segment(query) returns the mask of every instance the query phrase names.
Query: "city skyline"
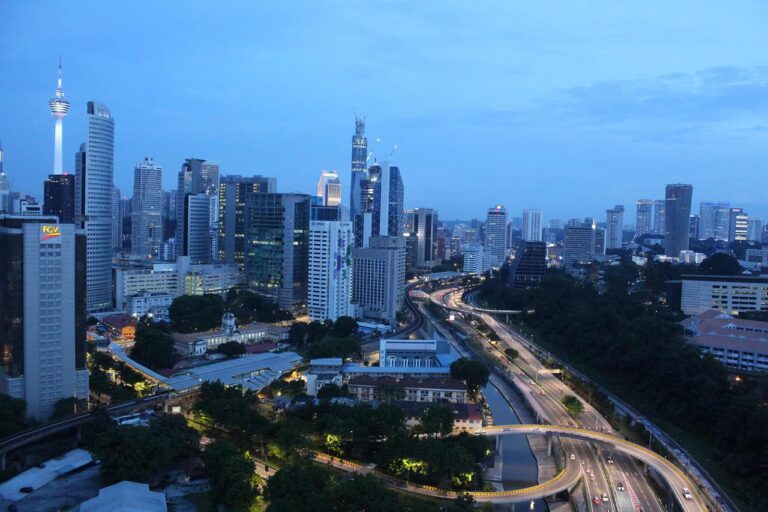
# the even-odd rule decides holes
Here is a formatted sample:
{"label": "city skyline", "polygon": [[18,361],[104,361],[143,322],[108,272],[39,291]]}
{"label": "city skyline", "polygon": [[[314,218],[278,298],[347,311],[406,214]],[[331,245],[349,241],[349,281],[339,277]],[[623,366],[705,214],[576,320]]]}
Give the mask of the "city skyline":
{"label": "city skyline", "polygon": [[[419,20],[435,9],[415,5],[414,21],[388,7],[363,7],[373,20],[347,28],[351,21],[331,6],[318,14],[334,28],[366,39],[362,49],[347,49],[337,37],[314,48],[306,38],[292,38],[316,20],[294,15],[282,28],[266,30],[270,19],[283,13],[279,7],[249,9],[243,19],[264,27],[266,40],[244,36],[244,50],[265,44],[249,61],[231,47],[229,37],[243,36],[244,27],[235,23],[232,36],[222,33],[228,21],[193,4],[187,17],[193,25],[204,18],[224,39],[214,46],[224,56],[214,64],[203,40],[187,48],[188,39],[165,35],[166,54],[133,61],[123,53],[135,24],[150,27],[170,20],[171,12],[162,7],[128,11],[120,18],[96,5],[92,14],[106,23],[78,41],[65,21],[82,13],[77,5],[62,11],[61,29],[52,34],[34,20],[43,6],[2,5],[2,20],[14,20],[0,38],[14,42],[13,51],[0,52],[0,66],[21,70],[0,86],[0,136],[4,141],[6,171],[14,189],[42,198],[41,184],[52,161],[50,117],[46,107],[60,54],[67,69],[67,100],[72,103],[63,150],[64,172],[73,172],[74,153],[85,136],[84,104],[95,97],[109,106],[120,123],[115,142],[115,183],[128,197],[134,162],[151,153],[166,169],[176,169],[190,156],[220,163],[223,174],[276,176],[283,191],[311,192],[320,169],[338,169],[345,201],[349,196],[349,138],[354,115],[366,116],[370,152],[383,158],[397,145],[393,161],[409,178],[405,207],[435,206],[444,220],[480,218],[489,204],[504,204],[514,217],[525,208],[541,208],[549,218],[596,216],[614,204],[634,205],[637,198],[661,199],[665,183],[694,183],[693,205],[706,200],[727,201],[760,218],[768,216],[762,198],[765,133],[760,120],[768,104],[767,70],[761,56],[740,49],[764,47],[766,36],[757,30],[768,15],[758,4],[738,12],[698,11],[696,21],[702,34],[725,14],[739,18],[725,45],[700,37],[698,52],[664,34],[650,38],[642,29],[665,27],[691,34],[692,29],[649,5],[632,15],[613,6],[596,18],[593,40],[583,41],[577,29],[590,21],[567,9],[543,23],[536,8],[498,7],[498,21],[454,5],[444,11],[426,28]],[[317,83],[286,86],[284,82],[307,69],[308,62],[337,55],[348,61],[363,58],[360,52],[374,48],[383,55],[372,54],[359,78],[330,64],[327,72],[311,64],[308,70],[320,77]],[[547,37],[536,35],[526,24],[556,28],[566,14],[577,17],[552,52]],[[637,18],[639,27],[609,51],[604,45],[616,42],[609,28],[612,22]],[[477,72],[476,79],[450,85],[443,83],[449,68]],[[450,22],[462,19],[457,36],[468,45],[458,54],[447,37]],[[483,52],[497,44],[509,61],[494,69]],[[485,179],[472,181],[477,193],[467,197],[460,183],[466,170]],[[725,170],[753,176],[754,186],[721,179]],[[421,52],[420,66],[399,64],[398,58],[414,48]],[[198,70],[194,85],[178,83],[180,68]],[[486,23],[489,34],[470,44],[466,40]],[[108,34],[115,34],[109,49],[93,46]],[[631,64],[615,61],[618,51],[635,57]],[[164,190],[173,189],[172,173],[165,173]],[[485,151],[490,136],[502,151]],[[388,22],[404,23],[404,30],[396,34]],[[384,75],[377,63],[397,64]],[[566,48],[583,69],[565,59]],[[392,95],[393,80],[405,90]],[[554,68],[571,70],[552,78]],[[98,55],[100,66],[92,66],[92,52]],[[461,85],[466,96],[454,96]],[[294,145],[301,151],[279,150]]]}

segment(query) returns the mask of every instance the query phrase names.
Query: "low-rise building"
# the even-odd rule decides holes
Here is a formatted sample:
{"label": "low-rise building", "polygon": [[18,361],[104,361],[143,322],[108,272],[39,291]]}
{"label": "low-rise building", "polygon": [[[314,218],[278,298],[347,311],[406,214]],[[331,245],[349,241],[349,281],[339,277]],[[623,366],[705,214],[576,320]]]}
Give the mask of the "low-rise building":
{"label": "low-rise building", "polygon": [[150,512],[167,512],[165,493],[151,491],[148,484],[128,481],[123,481],[116,484],[100,489],[97,496],[80,504],[79,511],[84,512],[133,512],[137,511]]}
{"label": "low-rise building", "polygon": [[453,433],[466,432],[474,432],[483,427],[483,412],[481,404],[467,403],[453,403],[449,402],[435,403],[416,402],[406,401],[398,401],[392,403],[403,410],[405,417],[405,423],[408,428],[413,428],[419,425],[424,414],[430,407],[439,407],[448,409],[452,411],[454,419]]}
{"label": "low-rise building", "polygon": [[768,322],[763,322],[741,319],[716,310],[712,309],[680,322],[688,333],[687,342],[697,346],[705,353],[710,354],[726,366],[739,370],[768,372]]}
{"label": "low-rise building", "polygon": [[127,305],[126,312],[130,315],[139,318],[146,315],[156,322],[169,322],[169,308],[173,301],[174,297],[171,293],[144,292],[127,298]]}
{"label": "low-rise building", "polygon": [[342,376],[341,371],[343,364],[342,358],[320,358],[320,359],[311,359],[309,371],[305,373],[304,377],[307,387],[307,394],[310,396],[316,396],[321,389],[325,386],[331,384],[342,387]]}
{"label": "low-rise building", "polygon": [[116,268],[114,272],[115,276],[115,303],[117,308],[121,310],[127,310],[129,298],[146,293],[165,294],[175,297],[179,295],[178,275],[175,263],[158,263],[144,267],[129,266]]}
{"label": "low-rise building", "polygon": [[389,376],[375,377],[363,375],[350,378],[347,383],[349,395],[361,401],[384,400],[403,400],[413,402],[428,402],[432,403],[446,401],[452,403],[463,403],[467,401],[467,393],[466,386],[461,382],[453,379],[439,378],[430,378],[418,379],[411,377],[405,377],[398,379]]}
{"label": "low-rise building", "polygon": [[[223,329],[184,334],[175,332],[172,336],[174,340],[177,352],[182,355],[192,356],[203,355],[210,350],[214,350],[221,344],[234,341],[242,344],[249,345],[266,342],[279,342],[288,338],[288,328],[262,323],[253,323],[234,330]],[[201,350],[205,345],[205,351]]]}
{"label": "low-rise building", "polygon": [[730,314],[736,314],[740,312],[768,310],[768,276],[744,275],[721,276],[703,275],[683,275],[681,279],[682,283],[681,308],[686,315],[698,315],[711,309],[715,309]]}
{"label": "low-rise building", "polygon": [[102,320],[102,324],[107,328],[112,339],[119,340],[131,341],[135,339],[136,329],[137,323],[136,318],[126,313],[121,314],[106,315]]}

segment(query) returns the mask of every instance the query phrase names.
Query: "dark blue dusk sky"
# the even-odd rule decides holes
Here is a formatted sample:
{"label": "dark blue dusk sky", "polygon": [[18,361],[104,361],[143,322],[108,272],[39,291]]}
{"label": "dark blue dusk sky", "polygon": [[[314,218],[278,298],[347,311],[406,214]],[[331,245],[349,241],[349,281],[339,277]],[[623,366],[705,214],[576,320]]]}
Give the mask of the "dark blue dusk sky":
{"label": "dark blue dusk sky", "polygon": [[543,208],[545,218],[604,217],[606,209],[619,202],[627,205],[626,223],[634,223],[634,201],[639,197],[662,198],[665,183],[682,181],[694,184],[694,201],[726,200],[768,220],[768,2],[751,2],[464,2],[434,1],[179,2],[43,1],[0,0],[0,134],[13,187],[41,198],[42,182],[52,168],[53,124],[46,102],[54,94],[58,55],[64,59],[64,90],[73,107],[64,124],[65,170],[73,171],[74,153],[84,138],[85,103],[93,98],[108,105],[116,120],[115,182],[127,197],[132,194],[133,165],[144,156],[154,156],[164,168],[164,188],[173,189],[178,168],[186,156],[218,161],[224,174],[263,174],[277,176],[279,191],[314,192],[321,169],[337,169],[345,187],[349,181],[353,109],[366,116],[369,142],[376,155],[386,156],[394,144],[399,145],[393,159],[401,168],[406,186],[406,205],[438,208],[442,219],[482,217],[488,206],[501,202],[517,217],[524,208]]}

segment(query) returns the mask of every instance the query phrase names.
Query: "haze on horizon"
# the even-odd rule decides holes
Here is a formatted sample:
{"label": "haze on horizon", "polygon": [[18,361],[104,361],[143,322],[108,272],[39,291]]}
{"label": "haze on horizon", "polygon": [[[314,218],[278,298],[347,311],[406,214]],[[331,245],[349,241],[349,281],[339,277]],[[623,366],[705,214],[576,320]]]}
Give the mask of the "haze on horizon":
{"label": "haze on horizon", "polygon": [[714,4],[650,2],[639,4],[561,2],[558,6],[504,2],[336,2],[226,3],[226,10],[208,2],[131,3],[41,1],[0,2],[0,135],[5,153],[5,167],[14,188],[42,199],[42,183],[53,167],[53,122],[46,104],[54,92],[59,54],[64,61],[64,90],[73,107],[64,123],[64,168],[73,173],[75,152],[84,138],[86,101],[105,102],[116,119],[115,182],[126,198],[132,194],[133,166],[145,156],[153,156],[164,168],[164,189],[173,189],[182,159],[193,156],[219,162],[223,174],[261,174],[278,177],[278,190],[313,193],[321,169],[337,169],[348,197],[353,112],[366,117],[369,146],[381,158],[398,146],[393,158],[403,171],[407,207],[435,207],[443,219],[482,217],[491,204],[504,204],[515,217],[525,208],[543,208],[545,218],[604,217],[604,210],[618,203],[627,206],[626,223],[632,223],[636,198],[661,199],[665,183],[684,182],[694,184],[694,212],[700,200],[724,200],[768,221],[765,191],[768,187],[768,4],[756,1]]}

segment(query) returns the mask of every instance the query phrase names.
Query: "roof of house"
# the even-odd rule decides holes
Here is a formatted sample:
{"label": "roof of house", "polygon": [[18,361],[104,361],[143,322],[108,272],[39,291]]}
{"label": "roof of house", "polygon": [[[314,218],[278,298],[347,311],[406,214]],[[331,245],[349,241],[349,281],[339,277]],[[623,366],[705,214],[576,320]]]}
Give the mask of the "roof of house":
{"label": "roof of house", "polygon": [[768,322],[764,322],[740,319],[724,313],[718,310],[712,309],[680,322],[683,327],[694,334],[687,339],[690,343],[705,347],[713,347],[746,352],[751,352],[763,354],[768,354]]}
{"label": "roof of house", "polygon": [[167,512],[165,493],[150,491],[147,484],[128,481],[123,481],[116,484],[100,489],[98,496],[84,502],[80,506],[80,512]]}
{"label": "roof of house", "polygon": [[411,377],[405,377],[401,379],[396,379],[390,376],[374,377],[367,375],[362,375],[350,378],[348,385],[353,386],[383,386],[394,385],[401,386],[405,388],[428,389],[453,390],[463,391],[467,387],[461,382],[454,379],[449,379],[429,378],[419,379]]}
{"label": "roof of house", "polygon": [[343,363],[342,358],[319,358],[315,359],[310,359],[310,366],[341,366]]}
{"label": "roof of house", "polygon": [[130,315],[126,314],[116,314],[112,315],[108,315],[103,318],[102,322],[111,326],[118,329],[121,329],[128,326],[136,327],[136,319]]}

